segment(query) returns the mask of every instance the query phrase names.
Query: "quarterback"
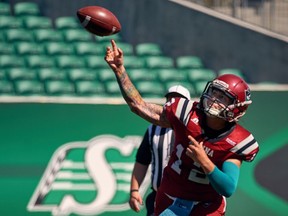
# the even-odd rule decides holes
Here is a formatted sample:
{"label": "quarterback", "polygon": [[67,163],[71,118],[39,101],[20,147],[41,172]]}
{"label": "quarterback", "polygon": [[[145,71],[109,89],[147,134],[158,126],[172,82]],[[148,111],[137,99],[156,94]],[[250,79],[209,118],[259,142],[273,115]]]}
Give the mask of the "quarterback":
{"label": "quarterback", "polygon": [[144,101],[140,94],[130,80],[124,66],[124,62],[123,51],[117,47],[116,42],[111,40],[112,47],[107,47],[105,59],[108,64],[114,72],[123,96],[132,111],[144,119],[154,124],[164,127],[172,127],[175,133],[175,139],[174,148],[167,166],[164,171],[162,181],[156,195],[155,215],[183,215],[200,216],[204,215],[215,216],[225,215],[226,203],[225,197],[231,196],[236,191],[241,165],[243,161],[252,161],[255,157],[259,150],[258,144],[251,133],[240,125],[238,121],[245,113],[248,107],[252,102],[249,88],[246,82],[239,77],[231,74],[222,75],[207,83],[199,102],[176,97],[172,99],[162,106]]}

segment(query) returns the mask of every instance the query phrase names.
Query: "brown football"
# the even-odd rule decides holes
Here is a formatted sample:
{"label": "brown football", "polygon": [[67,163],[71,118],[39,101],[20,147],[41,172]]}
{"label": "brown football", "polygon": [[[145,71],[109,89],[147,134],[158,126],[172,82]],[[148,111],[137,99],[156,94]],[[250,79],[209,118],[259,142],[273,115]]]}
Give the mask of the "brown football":
{"label": "brown football", "polygon": [[121,25],[118,19],[112,12],[105,8],[98,6],[89,6],[81,8],[77,12],[77,16],[80,21],[81,25],[88,31],[93,34],[100,36],[106,36],[118,33],[121,29]]}

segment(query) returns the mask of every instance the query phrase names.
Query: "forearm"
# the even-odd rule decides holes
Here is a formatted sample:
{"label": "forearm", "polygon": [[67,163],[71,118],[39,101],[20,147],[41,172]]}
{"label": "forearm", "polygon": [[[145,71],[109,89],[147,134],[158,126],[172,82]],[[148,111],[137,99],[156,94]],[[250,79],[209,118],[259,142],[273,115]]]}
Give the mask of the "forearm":
{"label": "forearm", "polygon": [[163,127],[168,127],[170,126],[168,122],[163,118],[163,115],[161,115],[163,111],[163,107],[159,105],[145,102],[140,94],[131,81],[126,71],[124,66],[122,66],[115,71],[115,74],[123,97],[126,102],[132,111],[146,120],[153,124],[159,125]]}
{"label": "forearm", "polygon": [[226,197],[230,197],[235,191],[237,186],[239,175],[239,171],[240,173],[239,167],[235,164],[231,162],[224,162],[222,167],[222,171],[215,166],[212,172],[208,173],[208,177],[213,188],[220,194]]}
{"label": "forearm", "polygon": [[126,71],[124,66],[121,66],[121,67],[114,71],[118,83],[123,97],[132,110],[136,107],[143,103],[145,103],[144,102],[141,96],[138,91],[133,84],[130,79]]}
{"label": "forearm", "polygon": [[148,166],[140,164],[141,163],[136,162],[134,166],[131,178],[131,182],[130,189],[133,190],[139,190],[140,187],[144,179],[147,172]]}

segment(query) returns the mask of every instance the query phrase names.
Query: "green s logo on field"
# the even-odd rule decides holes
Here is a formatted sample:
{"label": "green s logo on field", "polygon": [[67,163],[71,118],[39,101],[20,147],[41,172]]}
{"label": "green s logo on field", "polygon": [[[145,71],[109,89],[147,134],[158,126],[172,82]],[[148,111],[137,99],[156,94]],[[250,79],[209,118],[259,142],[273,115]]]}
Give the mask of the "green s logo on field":
{"label": "green s logo on field", "polygon": [[[110,135],[98,136],[87,142],[78,142],[68,143],[57,149],[50,161],[38,185],[27,206],[28,210],[40,212],[49,211],[56,216],[61,216],[73,214],[86,215],[98,215],[109,212],[112,216],[114,211],[118,216],[121,211],[126,211],[130,209],[128,203],[129,197],[131,173],[134,165],[135,155],[137,149],[141,141],[141,137],[135,136],[121,138]],[[142,185],[140,192],[144,195],[149,187],[150,183],[149,175],[147,175]]]}

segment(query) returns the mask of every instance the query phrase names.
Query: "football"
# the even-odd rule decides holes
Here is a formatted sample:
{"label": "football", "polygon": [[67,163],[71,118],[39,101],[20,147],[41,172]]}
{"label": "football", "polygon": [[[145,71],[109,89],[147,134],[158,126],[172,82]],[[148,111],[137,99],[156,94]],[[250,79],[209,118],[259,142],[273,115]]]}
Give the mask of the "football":
{"label": "football", "polygon": [[121,25],[118,19],[112,12],[105,8],[98,6],[88,6],[82,8],[77,11],[77,16],[82,26],[88,31],[93,34],[100,36],[106,36],[118,33],[121,29]]}

